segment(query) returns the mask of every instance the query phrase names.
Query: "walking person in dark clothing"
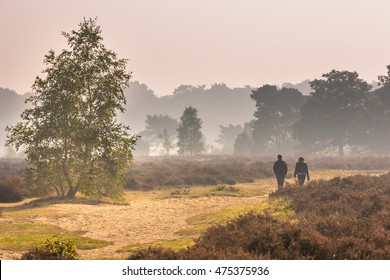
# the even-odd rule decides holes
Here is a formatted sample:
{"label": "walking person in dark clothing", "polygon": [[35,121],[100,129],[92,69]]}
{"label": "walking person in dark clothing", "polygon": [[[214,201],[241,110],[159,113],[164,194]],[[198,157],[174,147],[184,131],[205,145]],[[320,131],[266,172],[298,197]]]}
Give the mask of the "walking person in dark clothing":
{"label": "walking person in dark clothing", "polygon": [[298,178],[298,180],[299,186],[303,186],[306,176],[308,181],[310,180],[309,172],[308,171],[308,167],[306,163],[305,164],[304,159],[303,157],[299,157],[298,161],[296,164],[294,174],[294,178]]}
{"label": "walking person in dark clothing", "polygon": [[284,180],[287,173],[287,165],[282,159],[282,155],[279,154],[277,157],[278,159],[275,163],[274,161],[273,169],[274,173],[275,173],[278,185],[279,188],[284,186]]}

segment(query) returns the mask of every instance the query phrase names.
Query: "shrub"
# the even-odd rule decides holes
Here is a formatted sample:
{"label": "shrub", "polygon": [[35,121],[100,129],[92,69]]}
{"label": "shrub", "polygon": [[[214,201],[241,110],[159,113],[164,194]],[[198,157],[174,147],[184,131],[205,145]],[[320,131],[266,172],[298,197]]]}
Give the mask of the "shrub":
{"label": "shrub", "polygon": [[17,178],[7,178],[0,181],[0,203],[9,203],[22,201],[26,193],[26,191],[22,188],[21,179]]}
{"label": "shrub", "polygon": [[125,188],[134,189],[143,189],[156,189],[161,187],[203,185],[216,185],[221,182],[225,184],[232,185],[242,182],[252,182],[257,179],[273,176],[272,165],[272,161],[259,161],[254,158],[248,158],[221,156],[207,156],[203,157],[186,158],[178,157],[162,158],[144,159],[141,161],[135,161],[131,169],[129,169],[126,176],[128,180]]}
{"label": "shrub", "polygon": [[47,239],[46,244],[42,247],[37,247],[25,253],[21,256],[21,260],[78,260],[79,258],[75,245],[70,241],[64,242],[58,239],[54,241]]}

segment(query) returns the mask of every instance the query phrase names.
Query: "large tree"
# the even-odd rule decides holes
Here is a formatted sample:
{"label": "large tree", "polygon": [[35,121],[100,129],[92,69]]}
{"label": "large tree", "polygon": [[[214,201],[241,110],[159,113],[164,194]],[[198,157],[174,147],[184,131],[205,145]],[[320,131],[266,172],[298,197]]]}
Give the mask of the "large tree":
{"label": "large tree", "polygon": [[254,143],[254,147],[257,153],[276,152],[288,152],[293,148],[292,133],[291,127],[294,122],[299,119],[299,110],[304,102],[304,97],[298,90],[290,88],[285,88],[279,89],[275,86],[269,85],[265,85],[255,90],[252,91],[251,98],[256,102],[255,121],[253,124],[253,132],[252,136]]}
{"label": "large tree", "polygon": [[184,111],[182,117],[181,115],[179,126],[177,130],[178,132],[178,142],[177,144],[179,148],[178,153],[180,155],[196,155],[204,151],[204,144],[203,135],[201,131],[202,122],[200,118],[198,117],[198,113],[197,109],[190,106],[191,107],[186,107]]}
{"label": "large tree", "polygon": [[340,157],[344,154],[344,147],[347,145],[354,145],[361,136],[363,122],[365,115],[367,97],[371,88],[370,84],[359,78],[358,72],[340,71],[333,70],[330,72],[322,75],[323,79],[315,79],[309,83],[313,91],[310,97],[301,108],[300,112],[301,118],[294,125],[294,135],[300,142],[301,149],[314,152],[322,152],[325,150],[337,149]]}
{"label": "large tree", "polygon": [[101,29],[97,24],[95,19],[84,19],[79,25],[79,30],[61,34],[67,39],[69,50],[63,50],[58,56],[52,49],[45,57],[44,62],[47,66],[43,72],[43,77],[37,77],[33,85],[34,95],[26,100],[32,106],[21,114],[23,121],[12,127],[8,127],[8,145],[14,145],[17,149],[24,147],[29,165],[25,179],[36,188],[46,192],[54,189],[61,198],[73,198],[79,191],[85,195],[95,197],[107,196],[116,198],[121,196],[122,192],[121,184],[125,170],[127,169],[132,158],[132,151],[138,136],[129,134],[129,128],[116,121],[117,113],[124,111],[125,98],[123,89],[127,86],[131,75],[126,70],[126,60],[118,58],[116,53],[105,48],[102,42]]}

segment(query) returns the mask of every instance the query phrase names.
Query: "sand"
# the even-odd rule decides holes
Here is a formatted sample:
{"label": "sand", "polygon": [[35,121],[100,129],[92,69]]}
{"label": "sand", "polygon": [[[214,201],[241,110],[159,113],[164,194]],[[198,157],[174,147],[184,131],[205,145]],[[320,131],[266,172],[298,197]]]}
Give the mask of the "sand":
{"label": "sand", "polygon": [[[29,218],[29,222],[40,224],[52,224],[71,231],[75,230],[85,232],[82,236],[113,242],[113,244],[100,249],[84,250],[77,250],[82,259],[126,259],[129,253],[118,253],[119,249],[132,244],[155,242],[153,241],[176,239],[180,237],[174,233],[191,226],[187,224],[186,219],[197,214],[218,210],[231,206],[237,205],[259,203],[263,201],[269,195],[253,197],[242,197],[214,196],[191,198],[141,199],[130,201],[124,205],[106,204],[91,205],[87,204],[47,204],[50,213],[61,213],[60,217],[47,215]],[[21,253],[0,250],[0,260],[11,259],[20,257]],[[11,218],[2,217],[0,222],[13,222]]]}

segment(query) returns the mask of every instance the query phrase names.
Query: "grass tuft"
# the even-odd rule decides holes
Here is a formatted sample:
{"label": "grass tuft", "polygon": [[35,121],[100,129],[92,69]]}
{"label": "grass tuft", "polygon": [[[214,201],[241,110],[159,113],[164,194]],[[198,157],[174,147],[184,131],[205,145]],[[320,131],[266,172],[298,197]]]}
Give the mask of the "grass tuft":
{"label": "grass tuft", "polygon": [[185,249],[195,244],[194,240],[191,238],[178,238],[180,239],[168,240],[163,240],[150,243],[140,244],[136,244],[130,245],[122,248],[117,252],[135,252],[141,250],[143,250],[149,248],[159,248],[177,250]]}
{"label": "grass tuft", "polygon": [[78,232],[70,232],[56,226],[43,224],[24,224],[4,223],[0,223],[0,248],[2,249],[14,251],[24,251],[36,247],[42,246],[47,239],[54,239],[69,240],[73,242],[79,250],[80,249],[85,250],[101,248],[113,244],[110,242],[92,239],[87,237],[80,236]]}

